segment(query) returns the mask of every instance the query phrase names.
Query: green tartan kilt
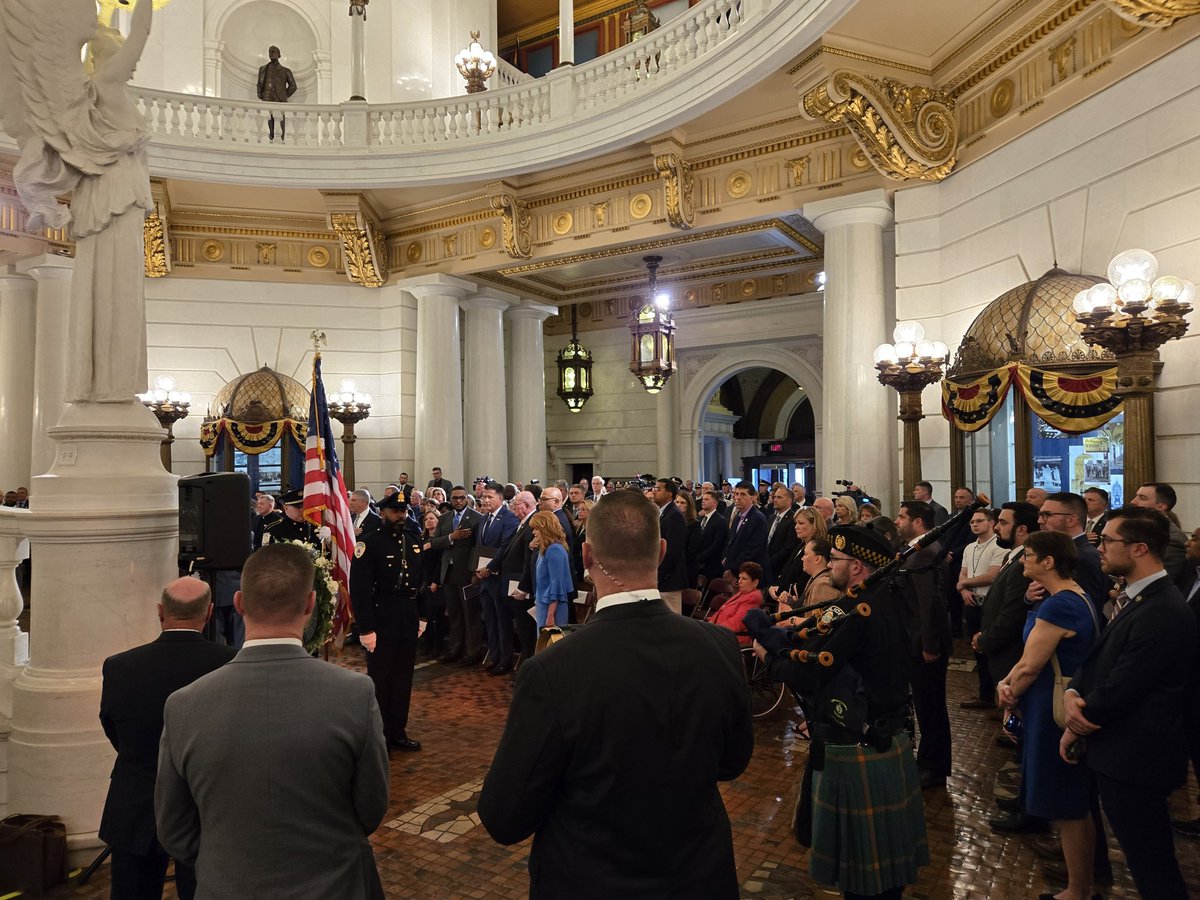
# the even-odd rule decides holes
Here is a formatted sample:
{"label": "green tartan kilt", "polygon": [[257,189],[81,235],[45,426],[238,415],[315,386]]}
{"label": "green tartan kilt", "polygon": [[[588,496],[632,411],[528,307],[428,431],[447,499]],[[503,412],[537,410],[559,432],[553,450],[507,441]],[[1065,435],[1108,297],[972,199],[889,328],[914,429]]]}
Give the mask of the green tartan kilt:
{"label": "green tartan kilt", "polygon": [[916,882],[919,868],[930,863],[919,777],[909,738],[903,731],[894,737],[890,748],[883,754],[867,746],[827,744],[824,769],[813,774],[813,827],[810,874],[819,883],[833,885],[843,891],[871,895]]}

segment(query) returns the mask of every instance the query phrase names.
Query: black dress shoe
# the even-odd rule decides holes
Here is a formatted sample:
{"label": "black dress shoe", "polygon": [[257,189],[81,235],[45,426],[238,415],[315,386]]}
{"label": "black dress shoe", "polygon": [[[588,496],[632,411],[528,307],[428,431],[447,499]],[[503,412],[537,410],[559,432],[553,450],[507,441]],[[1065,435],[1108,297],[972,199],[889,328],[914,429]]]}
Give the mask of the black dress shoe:
{"label": "black dress shoe", "polygon": [[421,746],[420,742],[406,737],[399,740],[389,742],[388,748],[409,752],[421,751]]}
{"label": "black dress shoe", "polygon": [[994,800],[998,808],[1003,811],[1016,813],[1020,813],[1023,811],[1019,801],[1015,798],[999,797]]}
{"label": "black dress shoe", "polygon": [[514,671],[513,666],[510,665],[506,666],[496,666],[488,670],[489,676],[502,676],[510,674]]}
{"label": "black dress shoe", "polygon": [[1049,822],[1044,819],[1027,816],[1021,813],[1005,812],[988,819],[989,826],[995,831],[1003,833],[1025,834],[1045,833],[1049,828]]}
{"label": "black dress shoe", "polygon": [[[1064,860],[1060,856],[1059,860],[1042,860],[1042,874],[1048,881],[1060,883],[1066,885],[1069,879]],[[1094,886],[1110,888],[1113,882],[1111,866],[1104,868],[1097,866],[1093,874],[1093,882]]]}
{"label": "black dress shoe", "polygon": [[945,775],[938,775],[928,770],[920,772],[920,786],[922,790],[945,788],[947,779]]}

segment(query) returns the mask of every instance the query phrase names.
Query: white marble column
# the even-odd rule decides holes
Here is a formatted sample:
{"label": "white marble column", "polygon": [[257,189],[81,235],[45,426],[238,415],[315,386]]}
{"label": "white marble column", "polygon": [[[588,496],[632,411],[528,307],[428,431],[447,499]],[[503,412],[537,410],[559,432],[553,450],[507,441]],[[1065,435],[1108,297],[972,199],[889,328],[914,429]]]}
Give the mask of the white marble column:
{"label": "white marble column", "polygon": [[473,283],[447,275],[434,274],[397,282],[397,286],[415,296],[417,300],[416,414],[415,421],[415,472],[412,479],[422,489],[433,466],[441,467],[445,478],[462,485],[469,475],[464,470],[463,447],[463,409],[461,343],[459,300],[477,289]]}
{"label": "white marble column", "polygon": [[66,342],[68,312],[74,259],[55,255],[42,255],[18,263],[18,271],[31,275],[37,280],[36,329],[34,360],[33,406],[31,438],[31,471],[36,474],[44,473],[50,468],[55,456],[55,448],[48,435],[48,429],[57,423],[64,409],[67,371]]}
{"label": "white marble column", "polygon": [[351,95],[349,99],[353,101],[365,101],[365,35],[366,5],[357,5],[352,1],[349,9],[351,21],[351,44],[350,73]]}
{"label": "white marble column", "polygon": [[545,365],[543,323],[556,310],[524,300],[520,306],[510,308],[505,314],[511,323],[511,381],[509,415],[509,442],[510,478],[527,483],[532,478],[545,480],[547,472]]}
{"label": "white marble column", "polygon": [[569,64],[573,65],[575,60],[574,49],[574,0],[559,0],[559,65]]}
{"label": "white marble column", "polygon": [[677,475],[682,478],[688,477],[680,472],[679,455],[680,418],[679,411],[679,377],[677,373],[666,384],[654,398],[656,411],[657,439],[657,469],[656,476],[663,477]]}
{"label": "white marble column", "polygon": [[[727,436],[723,436],[719,439],[720,443],[721,463],[722,469],[721,478],[736,483],[740,478],[740,473],[735,468],[735,464],[733,455],[732,438]],[[716,480],[714,477],[709,480]]]}
{"label": "white marble column", "polygon": [[221,96],[222,57],[224,48],[224,42],[218,40],[206,39],[203,45],[203,63],[204,81],[203,88],[205,96],[216,97]]}
{"label": "white marble column", "polygon": [[825,235],[825,274],[822,454],[826,467],[817,471],[817,489],[828,495],[836,478],[851,478],[881,499],[885,511],[896,508],[895,394],[878,382],[872,358],[873,349],[887,338],[888,301],[885,292],[885,265],[894,265],[894,260],[884,260],[884,229],[894,221],[891,205],[884,190],[880,189],[806,204],[802,213]]}
{"label": "white marble column", "polygon": [[13,266],[0,267],[0,485],[7,489],[31,485],[31,436],[33,425],[37,281],[32,277],[17,272]]}
{"label": "white marble column", "polygon": [[484,475],[504,483],[510,480],[507,429],[507,398],[504,345],[503,312],[520,299],[514,295],[484,288],[481,293],[463,300],[461,305],[464,310],[464,422],[466,469],[464,483]]}

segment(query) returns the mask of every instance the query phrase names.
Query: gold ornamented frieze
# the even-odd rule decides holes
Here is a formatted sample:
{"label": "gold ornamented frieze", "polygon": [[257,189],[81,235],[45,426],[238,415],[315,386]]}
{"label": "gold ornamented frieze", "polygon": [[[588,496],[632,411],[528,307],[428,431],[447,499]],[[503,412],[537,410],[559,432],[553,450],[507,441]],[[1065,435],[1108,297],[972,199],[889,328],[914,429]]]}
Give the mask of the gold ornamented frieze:
{"label": "gold ornamented frieze", "polygon": [[144,271],[146,277],[157,278],[166,276],[170,270],[167,252],[167,244],[165,226],[156,209],[152,209],[145,219],[143,231],[144,241]]}
{"label": "gold ornamented frieze", "polygon": [[1118,16],[1137,25],[1153,27],[1167,27],[1180,19],[1200,13],[1200,0],[1107,0],[1108,5]]}
{"label": "gold ornamented frieze", "polygon": [[655,155],[655,168],[664,185],[664,195],[667,218],[672,227],[683,229],[691,229],[695,223],[694,178],[690,166],[678,153],[670,152]]}
{"label": "gold ornamented frieze", "polygon": [[367,287],[381,287],[386,281],[388,273],[387,245],[382,235],[360,213],[348,212],[330,213],[330,226],[342,242],[346,272],[351,282]]}
{"label": "gold ornamented frieze", "polygon": [[841,69],[803,95],[802,108],[809,117],[845,125],[876,169],[887,177],[897,180],[941,181],[953,170],[956,160],[958,129],[954,114],[954,101],[948,93],[929,87],[907,85],[893,79],[872,77]]}
{"label": "gold ornamented frieze", "polygon": [[532,255],[532,248],[530,228],[531,220],[526,204],[515,196],[507,184],[500,183],[488,186],[500,189],[490,195],[490,206],[500,213],[502,239],[505,253],[515,259],[529,259]]}

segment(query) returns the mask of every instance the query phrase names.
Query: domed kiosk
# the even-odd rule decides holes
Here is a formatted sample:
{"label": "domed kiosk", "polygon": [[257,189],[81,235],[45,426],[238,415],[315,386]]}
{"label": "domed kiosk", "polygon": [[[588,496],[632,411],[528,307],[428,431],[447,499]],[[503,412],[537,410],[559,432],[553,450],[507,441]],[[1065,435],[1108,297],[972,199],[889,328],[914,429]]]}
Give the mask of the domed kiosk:
{"label": "domed kiosk", "polygon": [[238,377],[227,383],[214,397],[201,428],[201,444],[209,460],[208,471],[239,471],[248,473],[253,491],[277,492],[300,487],[303,482],[304,449],[310,395],[303,385],[294,379],[264,366],[258,370]]}

